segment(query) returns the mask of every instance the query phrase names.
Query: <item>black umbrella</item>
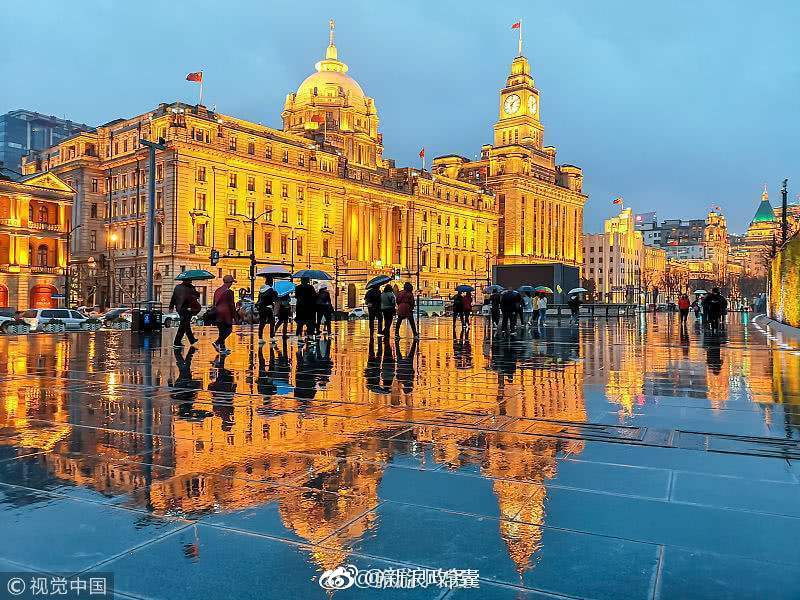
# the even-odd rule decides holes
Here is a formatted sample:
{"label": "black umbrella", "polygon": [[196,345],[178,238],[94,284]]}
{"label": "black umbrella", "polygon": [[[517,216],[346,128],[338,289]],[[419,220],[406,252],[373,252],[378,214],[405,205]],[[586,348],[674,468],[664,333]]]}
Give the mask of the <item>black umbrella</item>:
{"label": "black umbrella", "polygon": [[389,276],[385,275],[378,275],[367,282],[366,287],[368,289],[386,284],[393,279]]}

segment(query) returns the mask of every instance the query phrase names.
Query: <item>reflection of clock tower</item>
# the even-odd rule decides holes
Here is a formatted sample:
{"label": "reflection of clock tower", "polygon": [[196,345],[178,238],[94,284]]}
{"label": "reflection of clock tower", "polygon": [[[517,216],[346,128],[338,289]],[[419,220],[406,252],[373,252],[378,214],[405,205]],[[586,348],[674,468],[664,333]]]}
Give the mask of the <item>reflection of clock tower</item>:
{"label": "reflection of clock tower", "polygon": [[524,56],[518,55],[511,64],[511,71],[505,87],[501,90],[500,99],[499,119],[494,126],[494,147],[517,144],[530,145],[541,149],[543,141],[543,127],[539,119],[539,91],[535,88],[533,79],[530,73],[530,64]]}

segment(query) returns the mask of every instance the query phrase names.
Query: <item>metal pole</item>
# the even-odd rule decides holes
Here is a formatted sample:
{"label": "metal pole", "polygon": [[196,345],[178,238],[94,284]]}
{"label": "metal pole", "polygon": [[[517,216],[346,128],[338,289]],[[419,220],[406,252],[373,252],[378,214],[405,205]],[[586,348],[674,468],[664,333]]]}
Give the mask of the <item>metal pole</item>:
{"label": "metal pole", "polygon": [[781,223],[782,245],[786,244],[788,237],[788,227],[787,206],[787,202],[788,190],[787,192],[788,179],[784,179],[782,185],[781,191],[782,195],[782,208]]}
{"label": "metal pole", "polygon": [[140,143],[149,149],[149,154],[148,201],[147,224],[147,265],[146,288],[146,301],[150,309],[154,300],[153,295],[154,266],[155,226],[155,191],[156,169],[155,157],[156,149],[163,150],[167,149],[163,140],[159,138],[158,142],[140,139]]}
{"label": "metal pole", "polygon": [[418,236],[417,240],[416,273],[416,290],[417,300],[415,304],[416,306],[416,321],[419,332],[420,307],[419,305],[420,295],[420,271],[421,241]]}

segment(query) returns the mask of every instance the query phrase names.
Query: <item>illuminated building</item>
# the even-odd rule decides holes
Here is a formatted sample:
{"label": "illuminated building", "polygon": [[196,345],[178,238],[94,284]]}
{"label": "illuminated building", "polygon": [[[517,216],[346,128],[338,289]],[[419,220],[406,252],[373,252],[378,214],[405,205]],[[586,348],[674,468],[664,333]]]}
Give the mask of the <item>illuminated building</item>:
{"label": "illuminated building", "polygon": [[641,232],[637,231],[634,226],[634,218],[631,208],[622,210],[618,216],[606,220],[604,224],[604,232],[597,234],[587,234],[583,236],[584,278],[593,282],[594,294],[600,301],[616,303],[625,302],[631,303],[635,301],[635,295],[641,284],[640,273],[643,243]]}
{"label": "illuminated building", "polygon": [[[143,295],[147,179],[156,177],[155,293],[163,301],[168,299],[175,275],[184,269],[208,267],[212,248],[222,255],[216,274],[234,273],[240,288],[248,286],[251,247],[261,263],[318,267],[337,275],[335,300],[339,306],[360,304],[364,284],[370,276],[399,270],[404,279],[417,279],[424,295],[448,295],[459,283],[485,281],[492,264],[558,262],[580,266],[583,210],[582,173],[578,167],[555,164],[555,148],[543,146],[538,90],[534,87],[527,58],[515,57],[507,84],[500,94],[500,117],[494,128],[494,144],[484,146],[478,161],[451,156],[435,158],[431,171],[396,167],[393,160],[384,157],[376,103],[348,73],[348,66],[339,59],[331,22],[330,40],[324,58],[283,104],[282,131],[210,110],[202,105],[164,104],[132,118],[118,119],[71,138],[26,160],[24,168],[29,173],[50,169],[77,189],[76,220],[84,226],[77,232],[74,256],[80,301],[94,304],[129,303]],[[140,139],[164,139],[168,149],[157,153],[156,173],[150,175]],[[201,300],[207,303],[213,288],[200,286]],[[256,216],[255,236],[251,235],[249,216]]]}
{"label": "illuminated building", "polygon": [[59,302],[51,296],[63,292],[65,269],[67,262],[67,237],[71,227],[71,213],[75,191],[55,175],[48,173],[33,176],[17,183],[0,177],[0,307],[10,307],[18,309],[57,307]]}

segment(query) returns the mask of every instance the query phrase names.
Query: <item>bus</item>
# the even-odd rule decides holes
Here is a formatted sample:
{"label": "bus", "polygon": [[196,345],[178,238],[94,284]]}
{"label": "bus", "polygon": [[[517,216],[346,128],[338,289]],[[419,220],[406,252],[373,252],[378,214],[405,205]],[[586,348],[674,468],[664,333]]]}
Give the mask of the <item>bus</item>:
{"label": "bus", "polygon": [[445,302],[441,299],[435,299],[422,297],[418,299],[418,305],[420,317],[425,316],[443,316],[445,313]]}

